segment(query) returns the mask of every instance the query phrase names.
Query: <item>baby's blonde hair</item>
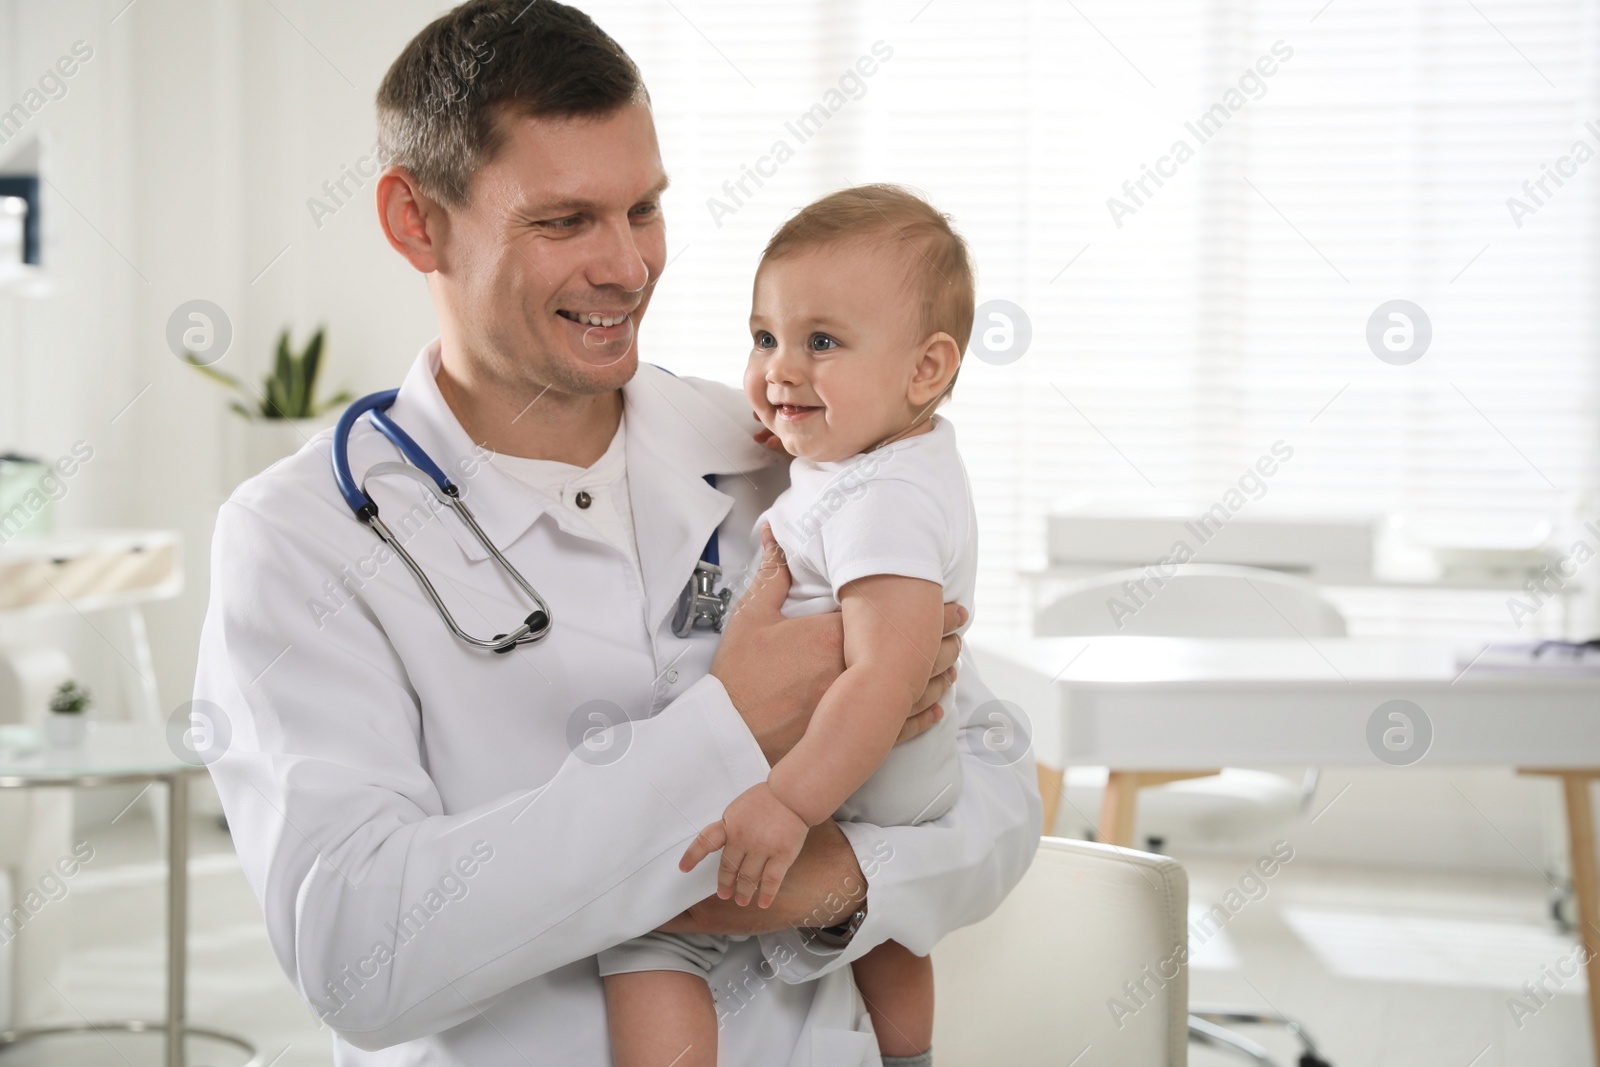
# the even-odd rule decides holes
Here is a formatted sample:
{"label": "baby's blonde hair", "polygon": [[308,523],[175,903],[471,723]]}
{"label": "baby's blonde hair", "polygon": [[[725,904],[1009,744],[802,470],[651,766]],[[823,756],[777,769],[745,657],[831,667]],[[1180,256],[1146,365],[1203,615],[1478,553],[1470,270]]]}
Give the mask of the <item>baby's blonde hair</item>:
{"label": "baby's blonde hair", "polygon": [[918,341],[941,331],[949,334],[964,353],[972,331],[975,303],[975,278],[965,241],[953,229],[948,218],[920,196],[903,187],[891,184],[870,184],[839,190],[811,203],[783,224],[769,241],[761,256],[763,262],[820,246],[874,240],[904,242],[908,289],[919,304]]}

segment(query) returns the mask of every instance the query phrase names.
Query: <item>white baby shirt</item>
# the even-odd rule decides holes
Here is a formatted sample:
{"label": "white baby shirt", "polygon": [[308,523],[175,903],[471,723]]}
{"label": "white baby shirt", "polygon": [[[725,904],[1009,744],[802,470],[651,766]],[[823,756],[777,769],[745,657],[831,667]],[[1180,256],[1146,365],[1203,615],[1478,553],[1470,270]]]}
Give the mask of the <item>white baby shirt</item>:
{"label": "white baby shirt", "polygon": [[[844,460],[822,463],[798,458],[791,463],[791,485],[756,523],[768,522],[785,553],[793,581],[783,612],[790,616],[818,614],[839,609],[838,591],[855,579],[877,575],[899,575],[940,583],[946,602],[958,602],[973,614],[977,559],[977,521],[965,469],[957,450],[954,429],[946,419],[935,417],[932,430]],[[894,748],[876,773],[836,813],[836,817],[886,825],[908,825],[939,817],[953,805],[960,787],[956,715],[947,715],[930,730]],[[955,706],[953,697],[942,702],[947,709]]]}
{"label": "white baby shirt", "polygon": [[976,518],[964,465],[957,450],[954,429],[946,418],[934,417],[932,430],[841,461],[820,462],[796,458],[791,465],[791,485],[756,523],[769,522],[794,578],[784,614],[794,616],[838,610],[838,590],[855,579],[886,573],[941,583],[947,601],[957,601],[972,613],[977,563]]}

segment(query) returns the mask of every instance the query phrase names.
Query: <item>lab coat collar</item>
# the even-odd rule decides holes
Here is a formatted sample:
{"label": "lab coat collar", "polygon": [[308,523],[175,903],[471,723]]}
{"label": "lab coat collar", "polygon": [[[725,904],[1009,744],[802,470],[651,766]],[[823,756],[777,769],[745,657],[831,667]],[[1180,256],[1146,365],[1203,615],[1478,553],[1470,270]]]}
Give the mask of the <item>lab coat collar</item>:
{"label": "lab coat collar", "polygon": [[[627,425],[626,449],[629,492],[647,604],[647,623],[654,634],[679,598],[707,544],[731,509],[732,499],[722,491],[728,482],[776,462],[775,455],[753,441],[754,424],[741,397],[733,404],[721,404],[708,392],[652,365],[643,365],[623,390]],[[719,476],[718,489],[705,482],[706,475]],[[741,538],[749,531],[730,531]]]}
{"label": "lab coat collar", "polygon": [[[750,437],[755,424],[742,422],[728,406],[721,406],[700,388],[657,367],[644,363],[623,389],[627,427],[626,454],[633,519],[653,626],[676,599],[712,532],[729,511],[731,500],[704,482],[704,475],[739,476],[774,463],[775,457]],[[443,398],[436,381],[440,362],[440,342],[436,338],[421,351],[402,384],[391,414],[452,477],[487,536],[505,552],[547,513],[567,533],[599,539],[594,531],[554,501],[486,461],[489,453],[473,442]],[[489,557],[473,536],[452,518],[444,522],[466,557],[478,562]]]}

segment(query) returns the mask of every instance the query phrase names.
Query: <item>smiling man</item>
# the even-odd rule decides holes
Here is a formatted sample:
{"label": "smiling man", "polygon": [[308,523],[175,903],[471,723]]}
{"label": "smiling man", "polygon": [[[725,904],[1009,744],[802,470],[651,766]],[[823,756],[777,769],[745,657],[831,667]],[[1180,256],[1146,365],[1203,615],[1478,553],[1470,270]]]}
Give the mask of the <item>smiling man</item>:
{"label": "smiling man", "polygon": [[[999,761],[983,748],[982,685],[968,672],[962,685],[964,792],[947,816],[910,828],[827,822],[815,828],[770,910],[715,900],[715,865],[684,875],[676,863],[690,839],[794,745],[842,664],[839,617],[783,618],[787,572],[773,555],[723,633],[673,631],[680,595],[712,545],[732,575],[755,569],[752,523],[782,488],[786,467],[750,436],[751,416],[736,388],[679,378],[639,361],[639,331],[667,257],[660,197],[666,182],[647,95],[632,61],[581,12],[547,0],[475,0],[434,21],[405,48],[378,92],[380,139],[390,166],[376,186],[380,223],[391,246],[425,277],[441,333],[418,354],[388,413],[456,481],[501,560],[437,505],[381,432],[362,421],[349,436],[350,465],[452,616],[473,635],[506,634],[529,614],[529,599],[502,563],[523,573],[549,605],[549,635],[496,656],[456,639],[411,571],[354,516],[333,482],[328,434],[238,489],[219,514],[195,699],[232,737],[210,766],[279,960],[300,994],[332,1028],[338,1064],[602,1065],[611,1062],[597,952],[652,929],[743,935],[714,973],[724,1064],[879,1064],[877,1046],[847,964],[889,938],[923,954],[945,933],[987,915],[1022,874],[1037,845],[1040,809],[1030,760]],[[940,717],[959,644],[948,637],[901,739],[922,733]],[[342,610],[314,610],[333,591]]]}

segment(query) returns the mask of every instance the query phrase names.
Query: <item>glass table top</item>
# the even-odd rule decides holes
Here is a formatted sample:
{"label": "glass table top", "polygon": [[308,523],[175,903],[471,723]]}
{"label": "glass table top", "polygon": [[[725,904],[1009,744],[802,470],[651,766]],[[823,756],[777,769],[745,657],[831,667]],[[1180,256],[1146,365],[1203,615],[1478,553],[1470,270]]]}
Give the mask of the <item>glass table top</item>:
{"label": "glass table top", "polygon": [[53,746],[40,727],[0,725],[0,786],[39,784],[92,776],[123,777],[145,776],[156,777],[204,770],[204,765],[193,751],[185,750],[182,758],[169,744],[166,725],[123,722],[97,722],[90,720],[84,743],[68,747]]}

